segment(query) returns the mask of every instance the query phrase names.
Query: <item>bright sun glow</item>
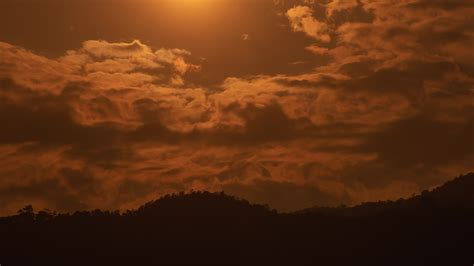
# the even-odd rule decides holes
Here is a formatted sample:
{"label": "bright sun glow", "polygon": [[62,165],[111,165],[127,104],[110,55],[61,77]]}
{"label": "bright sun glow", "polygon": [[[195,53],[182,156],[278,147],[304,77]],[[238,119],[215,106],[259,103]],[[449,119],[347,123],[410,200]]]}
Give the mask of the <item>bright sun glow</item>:
{"label": "bright sun glow", "polygon": [[217,18],[226,13],[225,10],[231,6],[228,1],[224,0],[159,0],[155,2],[158,7],[165,11],[170,15],[183,18],[184,17],[190,20],[189,23],[196,23],[201,24],[206,23],[206,21],[212,18]]}
{"label": "bright sun glow", "polygon": [[215,11],[219,6],[222,7],[226,2],[222,0],[161,0],[160,3],[164,4],[165,8],[169,8],[171,12],[182,13],[198,13],[200,14],[205,13],[209,13]]}

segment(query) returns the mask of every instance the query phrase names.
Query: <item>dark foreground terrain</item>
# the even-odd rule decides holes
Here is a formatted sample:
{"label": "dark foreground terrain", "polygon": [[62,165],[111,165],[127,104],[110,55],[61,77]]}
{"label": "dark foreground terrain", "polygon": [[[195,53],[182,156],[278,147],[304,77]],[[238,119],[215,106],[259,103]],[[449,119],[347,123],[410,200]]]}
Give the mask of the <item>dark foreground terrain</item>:
{"label": "dark foreground terrain", "polygon": [[432,265],[474,265],[474,173],[457,178],[436,189],[408,199],[364,204],[346,208],[314,208],[287,214],[280,214],[264,206],[251,204],[220,193],[197,192],[167,196],[126,213],[97,211],[68,214],[59,214],[43,211],[35,213],[31,207],[26,207],[14,216],[0,218],[0,262],[1,266],[18,265],[165,265],[173,264],[198,265]]}

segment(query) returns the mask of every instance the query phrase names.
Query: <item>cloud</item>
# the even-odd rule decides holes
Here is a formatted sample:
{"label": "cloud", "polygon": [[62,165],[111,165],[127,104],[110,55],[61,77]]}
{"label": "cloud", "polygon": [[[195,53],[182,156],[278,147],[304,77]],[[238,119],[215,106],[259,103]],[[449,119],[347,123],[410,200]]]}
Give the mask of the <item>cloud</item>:
{"label": "cloud", "polygon": [[250,35],[245,33],[246,34],[242,34],[241,37],[241,38],[243,41],[247,41],[251,40],[251,39]]}
{"label": "cloud", "polygon": [[415,116],[395,122],[382,131],[377,133],[370,137],[368,147],[376,151],[382,159],[401,168],[405,168],[409,165],[421,165],[425,164],[429,166],[461,160],[474,155],[474,121],[473,117],[467,117],[466,121],[454,122],[438,121],[432,118],[423,116]]}
{"label": "cloud", "polygon": [[70,82],[88,82],[94,84],[98,88],[107,89],[117,87],[141,87],[151,84],[163,84],[180,86],[184,84],[183,76],[189,71],[198,71],[200,66],[187,63],[184,59],[191,55],[188,51],[181,49],[166,49],[162,48],[154,51],[149,47],[136,40],[129,43],[111,43],[100,40],[90,40],[83,43],[80,49],[67,51],[66,55],[53,60],[37,55],[22,48],[5,43],[0,43],[0,53],[4,67],[0,68],[0,74],[11,78],[17,83],[32,89],[47,90],[57,93]]}
{"label": "cloud", "polygon": [[[144,45],[139,41],[135,40],[130,43],[111,43],[101,40],[91,40],[83,42],[83,50],[95,57],[102,58],[142,58],[144,59],[148,57],[153,58],[152,54],[153,54],[152,50],[148,46]],[[150,60],[150,66],[154,67],[157,65],[153,64],[153,60]]]}
{"label": "cloud", "polygon": [[320,47],[316,45],[311,45],[304,48],[306,49],[314,54],[319,55],[325,55],[327,54],[329,50],[328,48]]}
{"label": "cloud", "polygon": [[[30,201],[41,206],[66,210],[82,208],[131,208],[165,193],[191,189],[224,190],[287,211],[315,205],[336,205],[370,200],[395,199],[438,184],[462,172],[472,171],[472,124],[474,85],[471,49],[474,34],[469,20],[474,9],[469,4],[444,1],[327,1],[295,1],[278,2],[278,8],[283,8],[281,17],[291,28],[276,26],[278,31],[287,31],[285,42],[295,41],[293,49],[306,57],[297,64],[283,52],[277,61],[288,59],[282,71],[269,64],[267,74],[249,75],[244,70],[228,73],[221,69],[212,70],[228,76],[221,83],[210,85],[206,80],[207,60],[196,58],[187,49],[157,48],[138,40],[116,43],[103,40],[90,40],[58,57],[47,57],[16,45],[0,41],[0,133],[0,189],[2,197],[1,213],[11,212]],[[252,45],[267,45],[266,36],[250,29],[238,29],[252,36],[251,41],[238,43],[255,52],[247,65],[268,56]],[[271,48],[285,50],[275,40],[282,36],[275,34]],[[236,62],[241,59],[230,46],[225,46]]]}
{"label": "cloud", "polygon": [[329,17],[333,16],[334,12],[350,9],[354,8],[358,6],[358,1],[356,0],[333,0],[326,5],[326,10],[328,18]]}
{"label": "cloud", "polygon": [[250,201],[262,204],[266,204],[281,211],[292,211],[296,209],[307,208],[317,206],[335,206],[350,202],[347,195],[335,196],[334,194],[326,193],[315,187],[308,185],[296,185],[292,183],[284,182],[277,182],[269,180],[256,180],[252,183],[247,185],[236,183],[224,186],[224,191],[233,195],[250,200]]}
{"label": "cloud", "polygon": [[324,23],[319,21],[312,16],[312,11],[309,7],[305,6],[297,6],[288,10],[286,14],[290,22],[291,27],[294,31],[303,32],[309,36],[314,38],[319,41],[326,43],[331,41],[331,38],[328,32],[329,31],[328,26]]}

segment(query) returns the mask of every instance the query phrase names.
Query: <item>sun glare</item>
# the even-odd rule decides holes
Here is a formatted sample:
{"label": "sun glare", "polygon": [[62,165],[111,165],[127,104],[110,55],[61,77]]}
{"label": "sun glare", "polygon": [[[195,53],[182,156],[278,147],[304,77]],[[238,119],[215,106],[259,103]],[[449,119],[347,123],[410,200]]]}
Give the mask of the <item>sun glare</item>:
{"label": "sun glare", "polygon": [[160,0],[165,3],[166,3],[167,6],[174,7],[172,6],[177,7],[183,9],[201,10],[205,9],[209,9],[215,7],[215,5],[220,4],[218,3],[222,3],[225,1],[215,0]]}

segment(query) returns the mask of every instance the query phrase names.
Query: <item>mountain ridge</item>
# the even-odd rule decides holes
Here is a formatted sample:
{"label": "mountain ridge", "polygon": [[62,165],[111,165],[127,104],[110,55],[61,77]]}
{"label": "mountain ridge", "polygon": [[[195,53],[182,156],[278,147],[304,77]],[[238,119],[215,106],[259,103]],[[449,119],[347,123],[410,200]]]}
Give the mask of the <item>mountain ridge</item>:
{"label": "mountain ridge", "polygon": [[366,203],[352,207],[318,208],[292,213],[279,213],[267,206],[255,204],[221,193],[197,192],[169,195],[143,205],[137,209],[124,212],[114,211],[85,211],[65,214],[43,211],[35,213],[31,206],[27,206],[16,215],[0,218],[0,263],[9,265],[272,265],[472,265],[474,245],[474,209],[473,205],[474,173],[468,173],[430,191],[425,191],[411,198],[392,201]]}
{"label": "mountain ridge", "polygon": [[[351,213],[358,212],[360,215],[370,209],[375,212],[385,208],[389,211],[393,211],[394,208],[406,208],[414,210],[422,204],[442,208],[457,207],[474,208],[474,173],[467,173],[448,181],[441,185],[429,190],[425,190],[416,195],[408,198],[401,198],[395,201],[391,200],[372,202],[364,202],[353,206],[325,207],[316,206],[291,212],[281,213],[267,205],[252,203],[245,199],[229,195],[223,192],[193,191],[187,193],[183,192],[168,194],[157,199],[146,203],[133,210],[128,210],[121,212],[117,210],[113,211],[103,211],[99,210],[87,211],[77,211],[71,214],[98,213],[128,215],[163,216],[210,216],[215,215],[240,216],[245,215],[256,216],[280,214],[305,214],[314,213],[339,214],[344,212]],[[1,218],[15,217],[19,215],[39,215],[45,216],[49,215],[54,216],[59,214],[48,210],[43,210],[35,214],[33,210],[33,206],[25,206],[23,209],[19,210],[17,215],[7,216]]]}

